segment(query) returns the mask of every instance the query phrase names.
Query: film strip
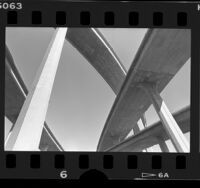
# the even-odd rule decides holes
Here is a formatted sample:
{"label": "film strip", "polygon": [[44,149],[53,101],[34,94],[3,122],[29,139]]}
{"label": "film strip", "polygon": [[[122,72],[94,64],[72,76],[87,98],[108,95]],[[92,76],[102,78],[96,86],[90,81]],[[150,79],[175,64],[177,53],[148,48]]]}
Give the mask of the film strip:
{"label": "film strip", "polygon": [[[1,1],[0,6],[0,19],[1,85],[1,104],[0,151],[0,178],[28,178],[51,179],[74,179],[87,178],[95,175],[107,179],[135,180],[142,179],[160,179],[164,180],[183,179],[200,179],[200,160],[199,85],[200,40],[199,36],[200,30],[200,4],[196,3],[142,2],[79,2],[57,1],[14,1]],[[51,93],[55,76],[56,65],[50,63],[59,61],[66,37],[72,45],[99,73],[117,96],[114,101],[106,121],[99,139],[96,152],[67,150],[57,140],[45,120],[46,113],[49,100],[45,100]],[[17,53],[16,47],[12,47],[12,41],[20,35],[20,28],[45,28],[51,28],[54,35],[43,61],[43,66],[37,75],[29,92],[15,63],[16,59],[13,54]],[[185,108],[180,111],[170,112],[162,99],[159,94],[162,90],[177,73],[181,67],[190,58],[189,81],[189,108]],[[124,71],[123,63],[118,58],[112,45],[118,39],[114,38],[116,28],[131,30],[147,28],[147,32],[143,37],[128,71]],[[160,123],[155,123],[150,126],[145,126],[146,119],[143,115],[151,103],[153,104],[160,119]],[[107,33],[95,28],[113,29],[110,35],[110,43],[102,33]],[[6,117],[11,121],[12,125],[6,137]],[[159,143],[161,153],[147,148]],[[170,147],[165,145],[168,139],[172,141],[175,151],[169,151]],[[134,126],[140,118],[144,126],[141,130]],[[17,84],[25,94],[17,94],[18,90],[11,90]],[[133,106],[127,110],[131,103],[133,94],[137,99]],[[154,92],[154,87],[144,84],[155,83],[159,93]],[[24,50],[31,46],[21,47],[25,44],[18,41],[17,45]],[[157,68],[161,66],[158,62],[163,62],[161,72],[156,72]],[[186,139],[184,134],[190,132],[190,140]],[[38,82],[43,79],[43,87],[38,87]],[[126,137],[131,129],[133,131],[132,136]],[[45,122],[38,126],[34,126],[41,121]],[[37,114],[35,120],[33,116],[26,114]],[[147,61],[153,62],[149,68]],[[108,75],[116,75],[111,79]],[[15,77],[14,86],[11,83]],[[41,100],[42,92],[45,97]],[[136,90],[129,90],[135,86]],[[48,68],[44,71],[48,62]],[[147,91],[148,95],[142,95]],[[13,113],[17,110],[17,116]],[[50,65],[55,68],[49,69]],[[9,76],[12,72],[13,78]],[[138,86],[134,85],[136,81]],[[37,88],[46,88],[41,90]]]}

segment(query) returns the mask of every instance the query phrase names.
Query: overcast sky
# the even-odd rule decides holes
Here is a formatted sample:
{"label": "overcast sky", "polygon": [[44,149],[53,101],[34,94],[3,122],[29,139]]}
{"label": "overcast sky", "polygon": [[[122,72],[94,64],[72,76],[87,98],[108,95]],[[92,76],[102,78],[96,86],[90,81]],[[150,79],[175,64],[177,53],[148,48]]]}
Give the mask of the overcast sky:
{"label": "overcast sky", "polygon": [[[52,132],[65,150],[76,151],[95,151],[102,130],[112,105],[115,99],[115,95],[111,89],[103,79],[79,52],[67,41],[65,41],[55,80],[47,114],[46,121]],[[6,43],[10,50],[16,65],[28,89],[29,89],[36,73],[38,67],[42,60],[54,32],[54,28],[7,28],[6,33]],[[99,30],[110,44],[128,71],[130,66],[145,34],[148,29],[112,29],[104,28]],[[161,94],[171,112],[175,112],[186,106],[190,105],[190,59],[179,71],[170,83],[166,87]],[[149,125],[159,120],[159,119],[152,106],[146,111],[147,123]],[[9,123],[6,119],[6,136],[9,129]],[[189,140],[189,135],[186,136]],[[172,150],[174,149],[170,146]]]}

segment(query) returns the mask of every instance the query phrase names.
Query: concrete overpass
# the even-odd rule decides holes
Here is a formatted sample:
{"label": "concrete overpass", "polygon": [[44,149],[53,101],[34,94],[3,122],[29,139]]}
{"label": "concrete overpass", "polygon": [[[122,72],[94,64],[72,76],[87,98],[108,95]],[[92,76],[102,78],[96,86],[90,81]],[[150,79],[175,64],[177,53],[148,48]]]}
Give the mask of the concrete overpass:
{"label": "concrete overpass", "polygon": [[[139,132],[139,133],[128,138],[124,141],[106,150],[106,151],[131,152],[129,151],[136,152],[140,152],[149,147],[151,147],[154,145],[159,144],[159,143],[161,139],[165,141],[169,139],[170,139],[163,128],[162,122],[160,121],[156,123],[155,123]],[[190,131],[190,107],[188,106],[173,114],[174,117],[176,121],[180,127],[183,133],[186,133]],[[163,150],[163,148],[160,149]]]}
{"label": "concrete overpass", "polygon": [[[97,71],[101,75],[111,88],[115,94],[118,94],[120,88],[124,80],[126,75],[126,71],[119,59],[105,39],[97,29],[91,28],[70,28],[67,33],[66,38],[88,61]],[[7,47],[6,50],[6,85],[5,114],[8,118],[13,124],[15,123],[23,104],[28,91],[16,67],[13,59]],[[46,123],[45,122],[44,130],[42,136],[40,145],[40,149],[54,150],[58,150],[58,149],[49,137],[48,134],[50,131]],[[61,146],[59,147],[63,150]]]}
{"label": "concrete overpass", "polygon": [[102,132],[97,149],[99,151],[104,151],[122,142],[124,139],[134,126],[136,126],[138,121],[152,103],[153,103],[154,107],[163,123],[163,127],[178,151],[183,152],[188,152],[188,144],[181,131],[159,94],[190,57],[190,45],[191,41],[190,30],[184,29],[150,29],[145,36],[133,62],[129,70],[123,85],[113,105]]}
{"label": "concrete overpass", "polygon": [[[137,120],[142,117],[146,109],[151,103],[144,94],[146,92],[140,92],[135,96],[130,92],[135,92],[135,87],[127,93],[122,93],[131,85],[129,84],[135,85],[135,78],[138,84],[138,78],[140,82],[149,81],[158,83],[158,90],[161,91],[182,65],[189,55],[190,43],[190,37],[188,32],[186,29],[182,34],[177,30],[169,30],[160,29],[163,31],[155,30],[149,30],[138,52],[126,79],[126,71],[117,56],[101,34],[97,29],[89,28],[69,28],[65,38],[80,52],[105,80],[109,85],[116,95],[119,93],[115,102],[114,106],[122,99],[126,96],[129,100],[123,100],[126,102],[121,106],[130,106],[130,104],[138,106],[143,109],[124,109],[123,107],[118,108],[113,107],[107,121],[98,146],[98,151],[107,149],[117,144],[120,144],[131,129],[138,130]],[[14,61],[11,60],[10,55],[8,55],[6,63],[7,70],[6,71],[7,79],[6,85],[6,90],[8,94],[6,101],[6,107],[5,112],[7,117],[13,122],[15,122],[23,104],[25,97],[28,92],[13,62],[12,69],[9,63]],[[55,149],[63,150],[56,141],[45,122],[45,124],[39,148],[42,150],[56,150]],[[121,121],[116,121],[116,124],[110,123],[109,120],[113,113],[113,108],[116,113],[120,114],[119,118],[115,115],[113,119]],[[161,145],[166,148],[163,140],[159,139]],[[146,62],[150,60],[153,64],[148,66]],[[11,97],[16,90],[16,98]],[[161,62],[156,71],[155,70],[157,68],[158,62]],[[173,61],[174,67],[170,66]],[[132,114],[137,110],[139,113]],[[182,39],[186,41],[181,43]],[[135,104],[133,100],[138,101]],[[137,98],[141,95],[141,99]],[[141,105],[137,103],[143,102]],[[167,59],[170,62],[166,63]],[[136,66],[138,71],[136,72]],[[152,68],[153,70],[148,70]],[[122,87],[120,92],[121,85]]]}

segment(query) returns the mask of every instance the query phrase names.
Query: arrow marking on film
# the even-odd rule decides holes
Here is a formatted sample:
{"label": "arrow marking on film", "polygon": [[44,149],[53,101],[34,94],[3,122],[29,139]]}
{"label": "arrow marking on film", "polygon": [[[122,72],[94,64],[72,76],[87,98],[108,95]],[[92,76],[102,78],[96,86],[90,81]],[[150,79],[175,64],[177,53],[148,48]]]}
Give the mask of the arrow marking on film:
{"label": "arrow marking on film", "polygon": [[148,173],[142,173],[142,178],[151,177],[158,176],[156,174]]}

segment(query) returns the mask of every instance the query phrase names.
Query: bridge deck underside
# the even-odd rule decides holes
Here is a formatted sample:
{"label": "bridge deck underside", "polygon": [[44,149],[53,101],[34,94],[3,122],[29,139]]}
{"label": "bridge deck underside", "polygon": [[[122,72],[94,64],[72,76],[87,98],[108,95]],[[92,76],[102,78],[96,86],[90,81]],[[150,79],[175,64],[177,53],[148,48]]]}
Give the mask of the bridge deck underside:
{"label": "bridge deck underside", "polygon": [[140,86],[141,83],[153,83],[157,85],[158,92],[161,92],[177,72],[184,64],[188,60],[190,56],[190,30],[184,29],[183,30],[177,29],[153,29],[148,31],[128,72],[126,78],[122,87],[113,105],[104,127],[102,134],[99,141],[98,147],[98,151],[103,151],[111,147],[120,143],[124,139],[134,126],[136,126],[138,121],[152,103],[149,98]]}

